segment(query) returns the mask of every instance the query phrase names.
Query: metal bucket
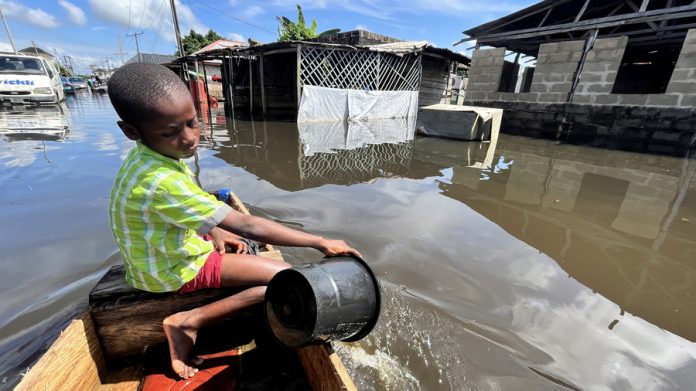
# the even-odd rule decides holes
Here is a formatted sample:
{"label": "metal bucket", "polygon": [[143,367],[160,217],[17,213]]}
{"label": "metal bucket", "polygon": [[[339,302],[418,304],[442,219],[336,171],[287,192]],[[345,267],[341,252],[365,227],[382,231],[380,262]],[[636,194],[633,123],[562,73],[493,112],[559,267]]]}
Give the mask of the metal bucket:
{"label": "metal bucket", "polygon": [[381,306],[379,284],[374,274],[364,260],[351,256],[338,256],[324,259],[316,263],[294,267],[277,273],[268,284],[264,302],[266,323],[277,341],[288,347],[296,347],[333,340],[352,342],[363,338],[371,331],[377,322]]}

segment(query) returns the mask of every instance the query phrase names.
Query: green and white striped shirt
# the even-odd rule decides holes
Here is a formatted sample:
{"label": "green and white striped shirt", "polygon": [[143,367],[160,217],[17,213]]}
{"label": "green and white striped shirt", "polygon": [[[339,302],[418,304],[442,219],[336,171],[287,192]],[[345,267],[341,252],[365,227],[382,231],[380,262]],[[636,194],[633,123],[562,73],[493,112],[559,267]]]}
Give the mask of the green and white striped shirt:
{"label": "green and white striped shirt", "polygon": [[175,291],[194,278],[214,248],[211,242],[203,240],[197,234],[206,234],[221,221],[231,210],[229,206],[217,200],[194,183],[191,170],[183,161],[164,156],[138,142],[125,159],[118,173],[111,193],[110,208],[111,228],[124,259],[127,282],[135,288],[153,292]]}

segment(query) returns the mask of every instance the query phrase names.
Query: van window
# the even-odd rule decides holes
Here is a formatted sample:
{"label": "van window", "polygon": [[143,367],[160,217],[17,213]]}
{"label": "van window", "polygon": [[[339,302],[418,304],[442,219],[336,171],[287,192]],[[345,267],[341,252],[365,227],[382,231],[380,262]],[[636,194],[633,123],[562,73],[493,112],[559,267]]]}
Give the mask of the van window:
{"label": "van window", "polygon": [[52,65],[49,65],[47,64],[46,68],[48,72],[50,78],[53,78],[54,76],[54,70]]}
{"label": "van window", "polygon": [[0,74],[19,74],[42,75],[46,75],[46,68],[43,64],[42,61],[36,58],[29,58],[9,56],[0,56]]}

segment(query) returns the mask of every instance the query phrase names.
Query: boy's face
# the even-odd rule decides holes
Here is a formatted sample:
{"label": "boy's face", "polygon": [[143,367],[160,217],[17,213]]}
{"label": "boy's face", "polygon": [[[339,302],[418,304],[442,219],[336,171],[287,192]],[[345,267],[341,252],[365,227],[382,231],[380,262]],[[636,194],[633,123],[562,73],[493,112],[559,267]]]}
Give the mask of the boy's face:
{"label": "boy's face", "polygon": [[200,137],[200,129],[196,111],[191,98],[187,93],[176,93],[168,97],[163,97],[155,106],[153,115],[151,120],[145,121],[136,126],[122,121],[118,123],[125,135],[131,139],[140,141],[153,150],[165,156],[175,159],[192,157],[197,149]]}

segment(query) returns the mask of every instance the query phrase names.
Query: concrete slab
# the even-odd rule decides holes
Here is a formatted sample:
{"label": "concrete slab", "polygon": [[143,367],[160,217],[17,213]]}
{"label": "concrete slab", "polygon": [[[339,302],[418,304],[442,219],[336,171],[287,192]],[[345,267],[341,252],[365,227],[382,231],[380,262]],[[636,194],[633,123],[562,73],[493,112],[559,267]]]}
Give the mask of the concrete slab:
{"label": "concrete slab", "polygon": [[425,135],[473,141],[489,140],[499,134],[503,111],[502,109],[471,106],[463,106],[443,104],[435,104],[419,108],[417,127],[418,131]]}

